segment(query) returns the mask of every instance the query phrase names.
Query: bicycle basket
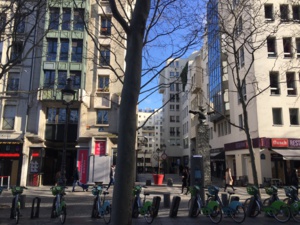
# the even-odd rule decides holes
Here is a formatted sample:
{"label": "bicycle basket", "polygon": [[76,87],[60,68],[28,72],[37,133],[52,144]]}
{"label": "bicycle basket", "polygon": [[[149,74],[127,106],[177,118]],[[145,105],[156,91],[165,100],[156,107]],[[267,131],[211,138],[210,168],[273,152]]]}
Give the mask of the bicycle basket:
{"label": "bicycle basket", "polygon": [[258,193],[258,188],[255,186],[247,186],[247,193],[250,195],[254,195]]}
{"label": "bicycle basket", "polygon": [[96,196],[97,195],[102,193],[102,187],[100,186],[96,186],[98,187],[94,187],[92,190],[92,194]]}
{"label": "bicycle basket", "polygon": [[219,188],[215,186],[209,186],[208,189],[209,194],[214,195],[218,194],[219,190]]}
{"label": "bicycle basket", "polygon": [[189,192],[190,192],[192,197],[197,195],[197,193],[200,189],[200,187],[196,185],[192,186],[189,187]]}
{"label": "bicycle basket", "polygon": [[291,197],[295,195],[297,195],[297,191],[296,187],[292,186],[285,186],[284,188],[286,196]]}
{"label": "bicycle basket", "polygon": [[138,194],[141,192],[142,188],[140,185],[136,185],[133,190],[133,195],[137,195]]}
{"label": "bicycle basket", "polygon": [[276,186],[272,186],[268,188],[265,188],[265,190],[268,195],[272,195],[277,193],[278,191],[277,187]]}
{"label": "bicycle basket", "polygon": [[62,194],[64,193],[64,188],[60,186],[56,186],[52,188],[52,193],[53,195]]}
{"label": "bicycle basket", "polygon": [[23,188],[21,187],[13,187],[11,190],[13,195],[20,194],[24,193],[23,192]]}

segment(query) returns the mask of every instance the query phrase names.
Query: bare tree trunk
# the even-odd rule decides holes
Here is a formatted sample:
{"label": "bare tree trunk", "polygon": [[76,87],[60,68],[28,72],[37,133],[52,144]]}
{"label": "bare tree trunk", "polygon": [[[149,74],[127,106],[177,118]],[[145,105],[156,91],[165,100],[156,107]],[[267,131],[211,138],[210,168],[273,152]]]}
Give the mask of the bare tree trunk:
{"label": "bare tree trunk", "polygon": [[131,215],[132,203],[132,190],[134,182],[134,170],[136,162],[135,155],[136,125],[137,104],[140,91],[142,66],[142,54],[145,26],[150,8],[150,0],[138,0],[137,2],[132,16],[132,20],[129,27],[125,26],[121,17],[120,19],[117,15],[116,18],[123,27],[127,35],[127,41],[126,66],[124,82],[121,98],[119,121],[118,146],[116,172],[116,182],[113,195],[112,220],[112,225],[127,225],[132,223]]}

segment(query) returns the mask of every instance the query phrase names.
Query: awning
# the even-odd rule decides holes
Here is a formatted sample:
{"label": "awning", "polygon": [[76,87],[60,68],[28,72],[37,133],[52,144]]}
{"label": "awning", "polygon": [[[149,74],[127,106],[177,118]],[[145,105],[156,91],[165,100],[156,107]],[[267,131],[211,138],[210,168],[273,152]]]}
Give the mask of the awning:
{"label": "awning", "polygon": [[220,152],[216,153],[210,153],[210,157],[214,157],[222,153]]}
{"label": "awning", "polygon": [[300,160],[300,150],[296,149],[298,150],[288,149],[272,149],[272,151],[273,151],[281,155],[282,155],[284,160]]}

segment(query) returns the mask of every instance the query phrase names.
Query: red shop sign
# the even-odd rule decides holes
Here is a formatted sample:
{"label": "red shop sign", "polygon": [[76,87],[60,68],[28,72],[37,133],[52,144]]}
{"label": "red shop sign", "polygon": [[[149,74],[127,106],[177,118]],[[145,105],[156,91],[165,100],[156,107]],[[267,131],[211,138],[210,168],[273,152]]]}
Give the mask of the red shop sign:
{"label": "red shop sign", "polygon": [[288,139],[281,139],[273,138],[272,141],[272,147],[288,147]]}
{"label": "red shop sign", "polygon": [[101,156],[106,154],[106,141],[96,141],[95,144],[95,155],[99,155]]}

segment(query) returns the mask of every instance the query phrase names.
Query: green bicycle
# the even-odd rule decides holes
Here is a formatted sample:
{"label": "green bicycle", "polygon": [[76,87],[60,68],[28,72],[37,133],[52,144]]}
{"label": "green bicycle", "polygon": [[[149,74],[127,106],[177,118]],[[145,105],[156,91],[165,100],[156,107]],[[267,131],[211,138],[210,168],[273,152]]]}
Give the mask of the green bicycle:
{"label": "green bicycle", "polygon": [[298,196],[297,189],[295,186],[286,186],[285,188],[284,186],[285,193],[287,197],[283,201],[289,206],[291,213],[292,218],[297,222],[300,222],[300,201]]}
{"label": "green bicycle", "polygon": [[28,189],[26,187],[22,186],[15,186],[14,188],[13,186],[11,190],[14,197],[13,199],[11,211],[11,218],[14,218],[16,222],[16,224],[18,224],[20,216],[20,206],[21,208],[20,196],[23,192],[24,189]]}
{"label": "green bicycle", "polygon": [[55,218],[59,217],[62,224],[64,224],[66,219],[66,203],[64,199],[65,192],[65,188],[67,187],[57,186],[53,186],[55,187],[51,187],[50,189],[55,197],[53,200],[53,203],[51,213],[51,218]]}

